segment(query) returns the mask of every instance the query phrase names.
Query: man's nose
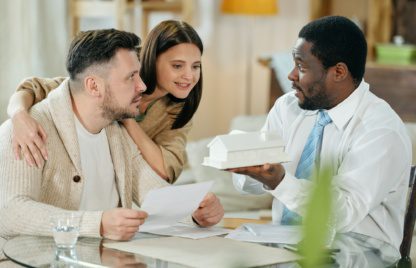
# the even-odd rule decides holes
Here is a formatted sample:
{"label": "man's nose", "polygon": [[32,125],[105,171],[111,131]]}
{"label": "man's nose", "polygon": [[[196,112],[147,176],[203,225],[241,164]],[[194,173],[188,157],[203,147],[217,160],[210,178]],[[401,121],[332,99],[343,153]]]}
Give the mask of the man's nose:
{"label": "man's nose", "polygon": [[291,81],[298,81],[299,75],[297,67],[295,66],[288,75],[288,79]]}
{"label": "man's nose", "polygon": [[136,86],[136,90],[140,92],[141,93],[145,92],[147,88],[147,87],[141,78],[139,78]]}

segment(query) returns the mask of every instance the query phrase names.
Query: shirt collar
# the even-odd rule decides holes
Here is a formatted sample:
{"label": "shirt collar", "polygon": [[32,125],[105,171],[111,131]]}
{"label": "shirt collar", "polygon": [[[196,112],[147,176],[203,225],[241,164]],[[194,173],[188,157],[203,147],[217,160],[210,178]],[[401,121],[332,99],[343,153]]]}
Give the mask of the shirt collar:
{"label": "shirt collar", "polygon": [[365,93],[369,91],[369,84],[363,80],[360,84],[347,98],[332,109],[328,110],[328,113],[336,127],[342,130],[352,117],[357,109],[357,108]]}
{"label": "shirt collar", "polygon": [[[343,129],[344,127],[349,121],[352,117],[358,106],[360,101],[365,93],[369,90],[369,84],[362,80],[359,86],[343,101],[333,108],[327,111],[332,121],[338,129]],[[305,116],[316,115],[319,110],[307,111],[305,109]]]}

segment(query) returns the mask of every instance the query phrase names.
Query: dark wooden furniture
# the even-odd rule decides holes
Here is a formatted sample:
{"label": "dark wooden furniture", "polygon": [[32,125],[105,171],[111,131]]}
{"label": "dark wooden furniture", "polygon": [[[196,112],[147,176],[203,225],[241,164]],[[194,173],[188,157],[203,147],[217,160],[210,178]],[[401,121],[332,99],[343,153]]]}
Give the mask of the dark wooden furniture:
{"label": "dark wooden furniture", "polygon": [[269,88],[269,94],[268,109],[272,108],[277,98],[283,95],[284,91],[280,85],[278,79],[274,70],[271,65],[271,57],[263,57],[258,59],[258,62],[263,66],[269,68],[270,75]]}
{"label": "dark wooden furniture", "polygon": [[[330,15],[338,15],[345,16],[354,20],[359,23],[365,34],[368,45],[368,57],[371,61],[375,59],[375,45],[378,43],[386,43],[391,41],[393,21],[395,20],[394,7],[394,0],[352,0],[348,1],[328,0],[310,0],[310,18],[311,20]],[[399,1],[408,3],[408,0],[399,0]],[[412,19],[410,16],[407,20]]]}
{"label": "dark wooden furniture", "polygon": [[405,216],[404,228],[403,239],[400,248],[401,259],[399,261],[397,267],[412,267],[412,262],[410,256],[410,252],[412,241],[414,227],[415,223],[416,215],[416,190],[414,181],[416,177],[416,166],[412,166],[410,171],[409,188],[409,194],[408,203]]}
{"label": "dark wooden furniture", "polygon": [[365,79],[370,85],[370,90],[379,97],[387,101],[396,112],[401,117],[403,121],[412,122],[416,122],[416,106],[415,102],[416,98],[416,65],[402,66],[397,66],[383,65],[372,63],[368,63],[366,68]]}
{"label": "dark wooden furniture", "polygon": [[[370,84],[370,90],[375,94],[389,103],[391,106],[402,119],[403,121],[410,122],[416,122],[416,65],[409,65],[405,66],[395,65],[385,65],[369,62],[367,65],[364,80]],[[270,69],[269,108],[271,108],[277,98],[284,94],[280,86],[274,71],[270,65],[270,59],[266,58],[263,58],[258,60],[260,64],[269,68]]]}

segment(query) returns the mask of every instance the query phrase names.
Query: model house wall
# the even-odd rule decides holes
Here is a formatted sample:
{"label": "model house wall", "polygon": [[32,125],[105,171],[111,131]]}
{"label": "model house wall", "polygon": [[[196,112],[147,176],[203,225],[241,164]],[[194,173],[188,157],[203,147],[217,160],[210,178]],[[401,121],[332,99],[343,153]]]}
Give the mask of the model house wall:
{"label": "model house wall", "polygon": [[223,135],[216,136],[207,146],[209,149],[209,157],[205,158],[204,164],[210,166],[222,169],[236,167],[257,165],[267,163],[276,163],[290,160],[284,151],[284,143],[277,134],[268,132],[252,132],[248,133],[244,133]]}

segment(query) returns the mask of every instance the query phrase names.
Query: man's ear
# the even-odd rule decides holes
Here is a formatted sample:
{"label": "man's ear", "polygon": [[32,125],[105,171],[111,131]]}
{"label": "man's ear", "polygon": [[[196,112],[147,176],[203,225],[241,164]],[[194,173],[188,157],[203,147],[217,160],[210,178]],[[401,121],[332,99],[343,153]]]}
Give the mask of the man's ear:
{"label": "man's ear", "polygon": [[90,75],[89,75],[84,78],[84,86],[86,90],[87,94],[92,95],[90,96],[100,97],[102,94],[101,90],[102,86],[102,84],[99,77]]}
{"label": "man's ear", "polygon": [[341,62],[340,62],[333,66],[334,73],[334,81],[339,82],[340,82],[346,79],[348,76],[349,71],[347,66],[345,63]]}

